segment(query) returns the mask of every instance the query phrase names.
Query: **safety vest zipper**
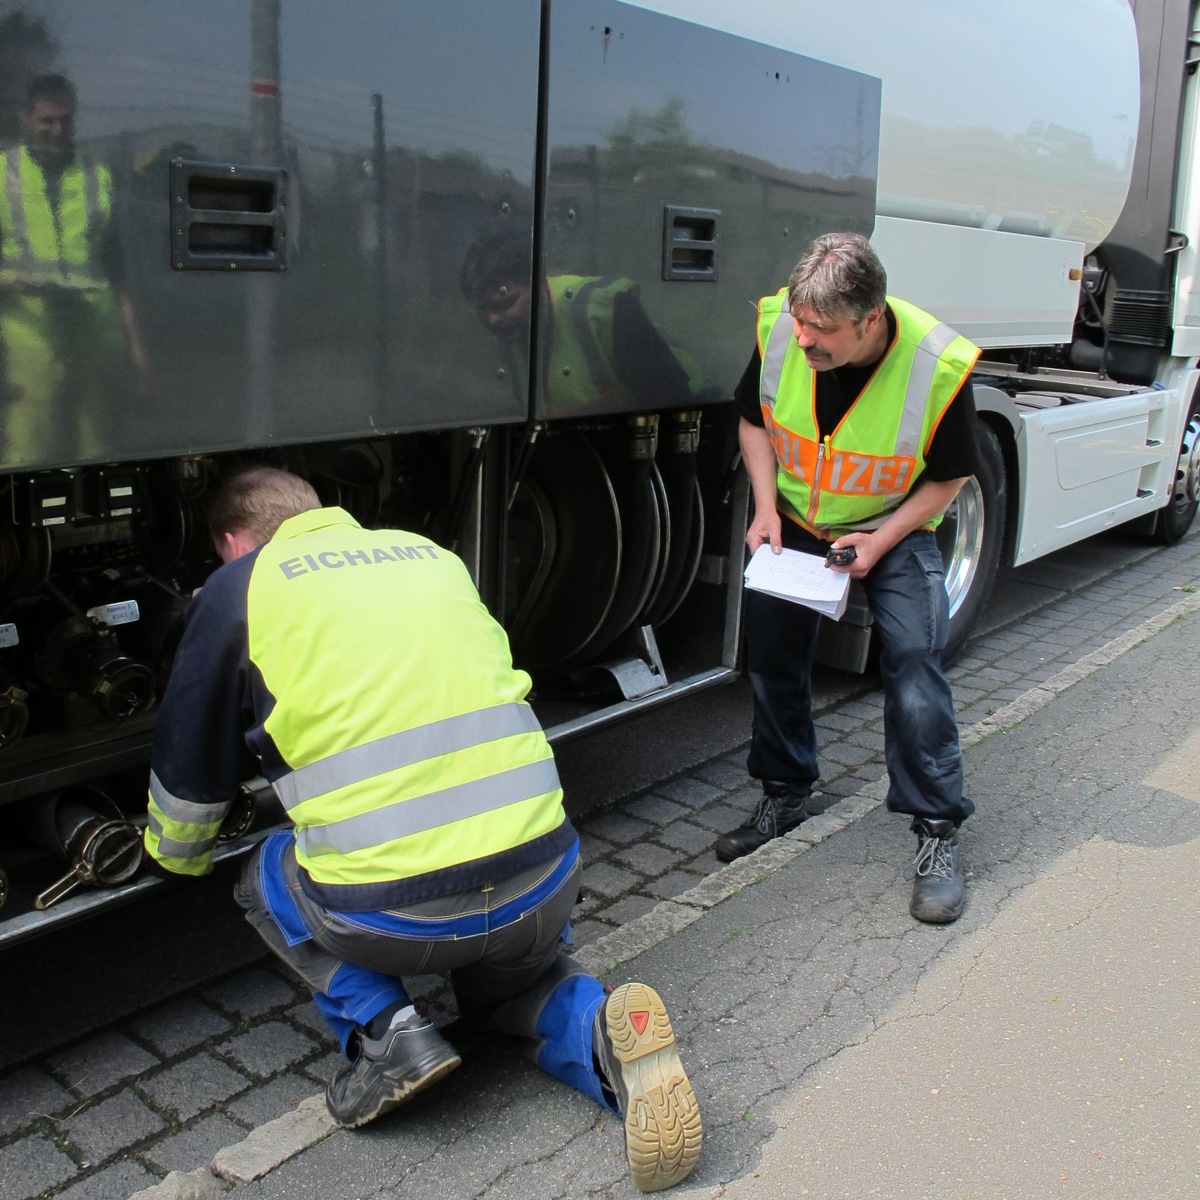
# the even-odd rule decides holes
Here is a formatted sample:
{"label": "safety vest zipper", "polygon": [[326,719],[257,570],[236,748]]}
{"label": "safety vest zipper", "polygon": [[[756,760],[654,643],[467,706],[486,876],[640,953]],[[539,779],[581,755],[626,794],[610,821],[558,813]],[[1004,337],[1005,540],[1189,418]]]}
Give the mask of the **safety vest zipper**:
{"label": "safety vest zipper", "polygon": [[820,497],[820,483],[823,464],[826,457],[830,452],[830,436],[826,435],[818,445],[815,469],[810,491],[810,501],[806,516],[806,523],[812,528],[816,528],[815,519]]}

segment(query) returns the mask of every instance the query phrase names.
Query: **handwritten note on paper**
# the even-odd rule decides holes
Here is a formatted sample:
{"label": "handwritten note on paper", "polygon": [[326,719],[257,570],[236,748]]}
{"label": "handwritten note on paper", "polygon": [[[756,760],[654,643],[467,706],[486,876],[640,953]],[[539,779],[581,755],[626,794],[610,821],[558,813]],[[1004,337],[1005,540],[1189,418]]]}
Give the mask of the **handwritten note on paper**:
{"label": "handwritten note on paper", "polygon": [[784,548],[778,555],[772,553],[769,544],[764,543],[755,552],[746,568],[745,583],[747,587],[783,599],[802,604],[835,620],[840,619],[846,609],[850,578],[847,574],[826,568],[824,557]]}

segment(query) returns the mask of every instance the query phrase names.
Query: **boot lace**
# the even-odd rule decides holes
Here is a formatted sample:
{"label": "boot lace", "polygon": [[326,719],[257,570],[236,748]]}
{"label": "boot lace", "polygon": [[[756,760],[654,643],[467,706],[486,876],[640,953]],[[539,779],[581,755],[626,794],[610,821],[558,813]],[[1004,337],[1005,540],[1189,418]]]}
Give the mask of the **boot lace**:
{"label": "boot lace", "polygon": [[947,840],[932,835],[922,838],[914,863],[916,877],[937,877],[949,880],[953,874],[953,860],[950,849],[950,845]]}
{"label": "boot lace", "polygon": [[745,828],[755,828],[769,838],[774,838],[778,834],[777,821],[776,802],[774,797],[763,795],[759,800],[754,813],[746,824]]}

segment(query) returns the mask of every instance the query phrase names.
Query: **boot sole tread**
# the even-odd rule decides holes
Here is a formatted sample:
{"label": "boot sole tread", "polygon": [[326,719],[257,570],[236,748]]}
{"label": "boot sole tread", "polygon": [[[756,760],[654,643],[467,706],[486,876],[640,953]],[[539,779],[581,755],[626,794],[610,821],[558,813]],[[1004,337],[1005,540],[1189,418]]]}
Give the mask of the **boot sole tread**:
{"label": "boot sole tread", "polygon": [[[615,990],[606,1003],[605,1013],[606,1029],[620,1067],[628,1102],[625,1125],[627,1159],[635,1186],[644,1193],[672,1187],[690,1174],[700,1155],[703,1133],[698,1103],[677,1051],[674,1035],[663,1001],[654,989],[642,983],[629,983]],[[639,1030],[631,1014],[647,1013],[645,1025]]]}

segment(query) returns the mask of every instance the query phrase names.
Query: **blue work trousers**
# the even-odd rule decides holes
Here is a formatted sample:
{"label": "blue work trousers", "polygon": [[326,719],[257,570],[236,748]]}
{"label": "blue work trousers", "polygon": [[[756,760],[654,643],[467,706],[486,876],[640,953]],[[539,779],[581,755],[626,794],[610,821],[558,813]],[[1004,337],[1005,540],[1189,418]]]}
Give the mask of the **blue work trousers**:
{"label": "blue work trousers", "polygon": [[[963,768],[951,689],[940,664],[948,628],[948,606],[941,555],[932,531],[913,531],[878,561],[863,581],[878,640],[884,695],[885,758],[889,776],[888,809],[895,812],[959,823],[974,812],[974,803],[963,795]],[[820,617],[807,607],[747,589],[744,608],[745,666],[752,690],[754,709],[752,739],[747,764],[750,775],[776,786],[771,790],[807,794],[819,777],[816,738],[812,714],[811,678]],[[829,545],[784,519],[784,546],[825,556]]]}
{"label": "blue work trousers", "polygon": [[595,1016],[606,995],[605,987],[560,951],[560,939],[577,899],[581,874],[577,843],[560,857],[481,887],[383,912],[343,912],[326,909],[303,891],[291,829],[272,833],[244,868],[234,896],[268,947],[301,977],[313,993],[314,1002],[349,1055],[353,1046],[352,1034],[390,1006],[409,1001],[403,977],[434,973],[450,978],[460,1013],[516,1040],[523,1053],[543,1069],[612,1109],[611,1096],[602,1089],[592,1053]]}

